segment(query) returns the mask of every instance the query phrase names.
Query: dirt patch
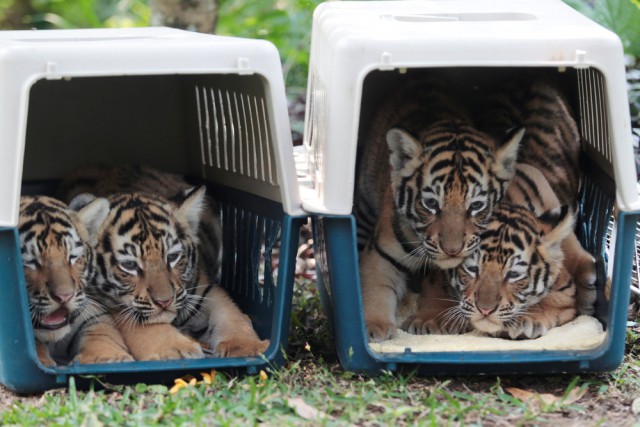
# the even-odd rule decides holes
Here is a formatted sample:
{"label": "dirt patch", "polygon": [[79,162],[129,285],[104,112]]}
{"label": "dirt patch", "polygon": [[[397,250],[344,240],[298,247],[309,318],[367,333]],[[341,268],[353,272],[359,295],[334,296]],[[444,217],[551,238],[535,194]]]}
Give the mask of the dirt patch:
{"label": "dirt patch", "polygon": [[24,395],[18,395],[8,390],[4,386],[0,385],[0,412],[7,410],[17,403],[24,405],[35,405],[43,398],[44,394]]}

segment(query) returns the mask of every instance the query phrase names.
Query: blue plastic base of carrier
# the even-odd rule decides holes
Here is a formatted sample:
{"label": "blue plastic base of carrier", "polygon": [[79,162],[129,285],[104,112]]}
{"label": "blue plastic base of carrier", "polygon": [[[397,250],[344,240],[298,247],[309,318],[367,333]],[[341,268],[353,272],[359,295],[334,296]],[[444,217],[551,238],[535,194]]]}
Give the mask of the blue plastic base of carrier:
{"label": "blue plastic base of carrier", "polygon": [[[49,368],[41,365],[37,358],[33,330],[31,325],[25,281],[21,261],[19,236],[16,228],[0,228],[0,343],[0,383],[16,393],[31,393],[67,385],[70,376],[84,377],[99,376],[102,381],[122,384],[144,382],[167,383],[188,373],[195,374],[212,369],[252,374],[269,367],[278,368],[284,361],[284,353],[288,340],[296,254],[300,227],[307,219],[284,214],[281,204],[249,194],[225,188],[212,188],[214,197],[220,202],[223,214],[224,254],[221,284],[251,319],[260,337],[270,339],[271,343],[263,357],[213,358],[86,365],[79,364]],[[276,278],[269,262],[272,248],[280,240],[280,257]],[[259,283],[261,246],[267,249],[263,283]]]}
{"label": "blue plastic base of carrier", "polygon": [[318,260],[322,265],[318,267],[319,278],[318,285],[325,311],[330,316],[339,358],[343,367],[348,370],[375,374],[384,371],[415,370],[424,375],[475,374],[576,373],[614,370],[621,363],[624,353],[627,317],[635,231],[639,215],[620,213],[618,217],[617,241],[610,298],[606,318],[600,320],[606,325],[607,337],[600,347],[587,351],[514,351],[476,352],[472,351],[415,353],[408,351],[401,353],[379,353],[372,351],[368,344],[361,297],[356,244],[355,221],[352,216],[334,217],[322,217],[314,219],[314,230]]}

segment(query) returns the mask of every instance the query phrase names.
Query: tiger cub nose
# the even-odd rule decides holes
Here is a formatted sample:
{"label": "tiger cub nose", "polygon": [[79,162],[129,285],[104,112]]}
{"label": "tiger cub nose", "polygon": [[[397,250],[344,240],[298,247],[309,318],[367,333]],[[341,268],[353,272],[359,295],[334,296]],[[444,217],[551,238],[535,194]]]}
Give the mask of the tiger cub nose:
{"label": "tiger cub nose", "polygon": [[455,256],[459,254],[462,250],[464,246],[463,244],[455,245],[450,245],[442,244],[441,242],[441,246],[442,250],[448,255],[451,256]]}
{"label": "tiger cub nose", "polygon": [[55,293],[55,292],[51,294],[52,299],[57,302],[61,304],[63,304],[67,302],[74,296],[74,292]]}
{"label": "tiger cub nose", "polygon": [[164,300],[160,300],[154,299],[154,302],[159,306],[164,309],[168,307],[173,301],[173,297],[171,297],[169,298]]}
{"label": "tiger cub nose", "polygon": [[497,306],[498,305],[496,305],[492,307],[485,306],[480,304],[476,304],[477,307],[481,314],[485,316],[488,316],[496,310]]}

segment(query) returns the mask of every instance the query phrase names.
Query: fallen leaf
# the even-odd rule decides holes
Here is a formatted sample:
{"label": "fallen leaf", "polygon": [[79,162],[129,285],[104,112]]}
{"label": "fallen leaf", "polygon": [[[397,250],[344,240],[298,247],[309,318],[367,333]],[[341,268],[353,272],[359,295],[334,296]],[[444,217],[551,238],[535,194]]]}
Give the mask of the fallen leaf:
{"label": "fallen leaf", "polygon": [[541,402],[546,404],[550,404],[560,399],[553,395],[545,393],[541,394],[513,387],[509,387],[505,389],[508,392],[514,397],[531,406],[533,405],[538,406]]}
{"label": "fallen leaf", "polygon": [[230,389],[235,385],[237,378],[238,377],[234,377],[228,382],[227,387],[229,389]]}
{"label": "fallen leaf", "polygon": [[582,389],[575,386],[566,396],[556,396],[552,394],[546,393],[541,394],[513,387],[509,387],[504,389],[514,397],[520,400],[528,405],[531,410],[540,410],[541,404],[548,405],[559,403],[568,405],[574,403],[584,396],[587,390],[586,388]]}
{"label": "fallen leaf", "polygon": [[172,394],[179,392],[177,391],[188,386],[188,383],[181,378],[179,378],[174,380],[175,385],[168,391]]}
{"label": "fallen leaf", "polygon": [[578,401],[579,400],[587,393],[588,390],[585,386],[584,388],[574,387],[568,394],[564,400],[562,400],[562,403],[568,405],[572,404]]}
{"label": "fallen leaf", "polygon": [[328,417],[323,412],[318,410],[305,402],[302,398],[291,398],[287,400],[288,406],[294,410],[296,414],[305,419],[310,420],[318,420]]}
{"label": "fallen leaf", "polygon": [[203,378],[203,382],[208,385],[211,385],[216,376],[216,371],[212,369],[210,373],[202,372],[201,374]]}
{"label": "fallen leaf", "polygon": [[631,408],[633,414],[636,415],[640,414],[640,398],[635,398],[632,403]]}
{"label": "fallen leaf", "polygon": [[504,389],[514,397],[524,402],[532,398],[535,394],[535,393],[513,387],[508,387]]}

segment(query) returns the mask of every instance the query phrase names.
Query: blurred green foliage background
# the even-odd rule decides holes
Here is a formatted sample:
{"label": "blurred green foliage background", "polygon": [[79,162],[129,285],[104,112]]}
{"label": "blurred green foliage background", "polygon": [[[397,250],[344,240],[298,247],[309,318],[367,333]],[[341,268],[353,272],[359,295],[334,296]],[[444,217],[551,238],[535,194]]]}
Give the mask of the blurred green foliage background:
{"label": "blurred green foliage background", "polygon": [[[289,100],[300,104],[305,95],[309,57],[310,33],[313,10],[323,0],[219,0],[216,34],[267,39],[274,43],[280,51]],[[126,27],[149,26],[151,18],[150,0],[0,0],[0,29]],[[629,59],[629,66],[638,68],[637,60],[640,56],[640,0],[562,0],[566,3],[602,25],[614,31],[620,36]],[[632,109],[640,117],[640,88],[636,85],[630,89]]]}
{"label": "blurred green foliage background", "polygon": [[562,0],[566,3],[590,18],[613,31],[620,37],[623,43],[626,53],[636,58],[640,58],[640,0]]}
{"label": "blurred green foliage background", "polygon": [[[302,94],[306,85],[311,22],[313,10],[323,0],[219,0],[217,34],[268,39],[277,46],[281,54],[286,83],[290,94]],[[148,0],[0,0],[0,28],[6,29],[45,28],[80,28],[149,26],[151,13]],[[623,41],[626,52],[636,58],[640,57],[640,0],[562,0],[579,11],[617,33]]]}
{"label": "blurred green foliage background", "polygon": [[[308,69],[308,52],[310,40],[310,32],[313,10],[323,0],[219,0],[217,34],[266,39],[274,43],[280,51],[286,83],[290,95],[297,96],[304,94]],[[0,0],[0,29],[29,29],[119,27],[128,27],[149,26],[151,14],[148,0]]]}

